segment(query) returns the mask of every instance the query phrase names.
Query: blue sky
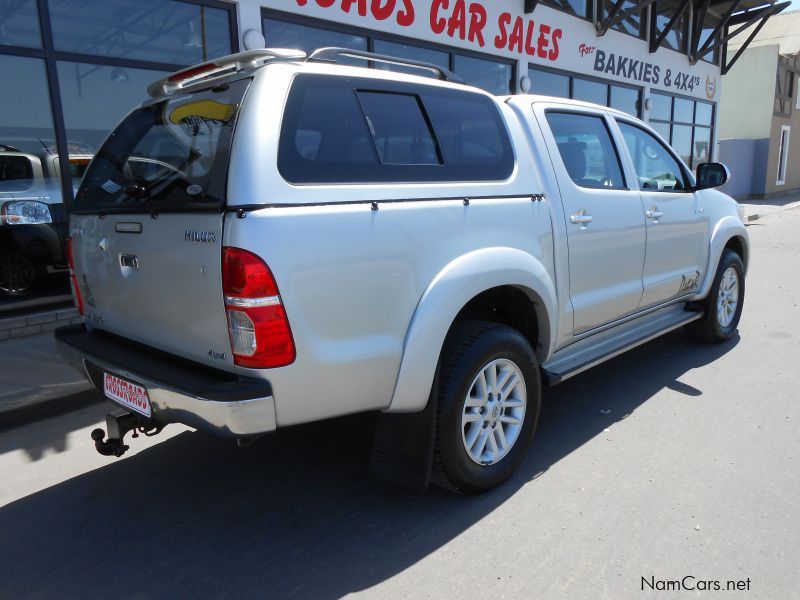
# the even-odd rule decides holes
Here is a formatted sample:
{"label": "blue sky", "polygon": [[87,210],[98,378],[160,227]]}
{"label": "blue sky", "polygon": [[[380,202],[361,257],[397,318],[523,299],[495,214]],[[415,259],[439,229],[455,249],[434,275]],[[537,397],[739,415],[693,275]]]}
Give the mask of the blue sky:
{"label": "blue sky", "polygon": [[792,5],[785,10],[791,10],[800,10],[800,0],[792,0]]}

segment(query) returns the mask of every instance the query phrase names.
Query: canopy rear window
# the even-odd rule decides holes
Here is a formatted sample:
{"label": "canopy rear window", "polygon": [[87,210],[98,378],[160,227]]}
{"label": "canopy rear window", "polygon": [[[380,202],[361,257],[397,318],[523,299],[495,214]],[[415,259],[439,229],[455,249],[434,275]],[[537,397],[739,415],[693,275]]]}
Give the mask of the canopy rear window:
{"label": "canopy rear window", "polygon": [[109,137],[91,162],[76,197],[73,210],[79,212],[185,210],[221,208],[226,190],[228,161],[233,131],[241,102],[249,83],[248,79],[165,100],[134,110]]}

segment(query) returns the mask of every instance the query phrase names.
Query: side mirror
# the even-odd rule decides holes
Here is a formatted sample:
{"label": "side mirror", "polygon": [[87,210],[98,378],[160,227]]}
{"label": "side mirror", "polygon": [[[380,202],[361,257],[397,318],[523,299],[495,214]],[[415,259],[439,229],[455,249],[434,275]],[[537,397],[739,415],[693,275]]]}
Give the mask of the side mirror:
{"label": "side mirror", "polygon": [[730,177],[730,173],[728,169],[724,164],[718,163],[700,163],[696,169],[696,184],[695,189],[698,190],[719,187],[726,183]]}

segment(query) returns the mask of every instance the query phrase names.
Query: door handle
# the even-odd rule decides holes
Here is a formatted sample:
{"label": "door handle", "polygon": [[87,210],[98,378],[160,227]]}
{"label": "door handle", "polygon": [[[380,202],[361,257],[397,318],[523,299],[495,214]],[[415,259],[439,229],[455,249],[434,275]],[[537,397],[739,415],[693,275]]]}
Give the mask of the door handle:
{"label": "door handle", "polygon": [[586,224],[592,222],[593,218],[591,215],[585,214],[585,210],[581,208],[577,213],[570,216],[570,222],[573,224],[578,224],[581,229],[586,229]]}
{"label": "door handle", "polygon": [[656,206],[645,212],[647,218],[651,219],[657,222],[659,218],[663,217],[663,211],[658,210]]}

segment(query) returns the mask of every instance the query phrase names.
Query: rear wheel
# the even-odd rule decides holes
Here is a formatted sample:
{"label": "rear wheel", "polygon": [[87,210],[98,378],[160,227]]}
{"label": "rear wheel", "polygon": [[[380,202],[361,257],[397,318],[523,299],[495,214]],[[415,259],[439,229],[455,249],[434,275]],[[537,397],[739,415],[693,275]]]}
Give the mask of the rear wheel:
{"label": "rear wheel", "polygon": [[519,332],[505,325],[481,322],[469,322],[459,325],[449,338],[443,357],[439,380],[438,416],[434,462],[434,479],[437,484],[468,494],[479,493],[496,486],[508,478],[523,460],[532,441],[540,410],[541,384],[535,356],[528,342]]}
{"label": "rear wheel", "polygon": [[689,324],[686,328],[687,333],[695,340],[707,342],[721,342],[729,339],[736,334],[743,306],[745,289],[744,270],[741,258],[733,250],[727,249],[722,254],[712,286],[707,298],[702,302],[705,313],[704,318]]}
{"label": "rear wheel", "polygon": [[38,275],[38,267],[28,258],[19,254],[7,254],[0,257],[0,292],[10,296],[23,296],[30,292],[36,282]]}

